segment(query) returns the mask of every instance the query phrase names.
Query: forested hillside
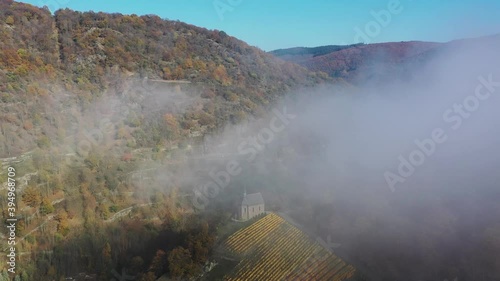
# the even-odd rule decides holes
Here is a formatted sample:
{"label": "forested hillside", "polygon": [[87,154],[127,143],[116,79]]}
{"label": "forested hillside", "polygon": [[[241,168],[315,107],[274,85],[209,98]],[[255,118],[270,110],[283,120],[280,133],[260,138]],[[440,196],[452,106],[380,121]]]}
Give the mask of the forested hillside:
{"label": "forested hillside", "polygon": [[[32,132],[30,122],[45,123],[40,108],[56,95],[65,94],[77,99],[83,107],[105,93],[121,94],[125,90],[123,79],[140,78],[179,80],[185,79],[199,84],[203,91],[201,96],[211,105],[202,112],[177,117],[181,124],[193,124],[200,119],[200,114],[207,113],[209,123],[222,125],[228,118],[239,119],[248,114],[255,114],[259,106],[266,104],[294,86],[312,84],[324,78],[292,64],[283,62],[220,31],[203,29],[180,22],[163,20],[156,16],[143,16],[97,13],[83,13],[67,10],[57,11],[53,17],[48,10],[20,3],[3,0],[0,4],[1,39],[0,68],[0,93],[3,104],[2,124],[3,140],[0,155],[7,155],[20,152],[40,141],[46,141],[44,131]],[[17,134],[9,134],[8,127],[20,128]],[[19,134],[28,134],[28,138],[19,138]]]}
{"label": "forested hillside", "polygon": [[[184,164],[178,156],[186,154],[208,134],[215,134],[226,125],[264,116],[267,108],[290,90],[331,81],[325,74],[311,72],[300,66],[280,60],[221,31],[204,29],[177,21],[165,20],[153,15],[142,16],[59,10],[53,16],[48,9],[6,0],[0,0],[0,146],[2,190],[6,191],[6,170],[10,165],[16,169],[17,187],[17,243],[18,257],[17,280],[62,280],[82,273],[98,280],[108,280],[123,268],[139,280],[152,280],[164,274],[180,278],[199,274],[211,251],[217,227],[228,219],[226,213],[208,210],[204,213],[194,212],[188,196],[191,190],[184,188],[179,167]],[[169,174],[169,180],[151,181],[141,175],[136,177],[138,168],[161,174]],[[6,201],[3,191],[0,205],[6,218]],[[0,280],[7,279],[5,269]],[[6,240],[2,239],[1,246],[6,248]],[[164,171],[157,172],[159,164]]]}

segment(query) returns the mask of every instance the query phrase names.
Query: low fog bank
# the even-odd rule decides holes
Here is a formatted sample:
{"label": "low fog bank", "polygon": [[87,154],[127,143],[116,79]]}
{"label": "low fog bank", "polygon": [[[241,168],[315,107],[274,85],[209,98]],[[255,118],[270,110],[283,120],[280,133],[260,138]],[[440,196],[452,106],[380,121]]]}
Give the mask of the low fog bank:
{"label": "low fog bank", "polygon": [[455,48],[449,48],[425,64],[414,66],[411,79],[395,77],[390,84],[362,86],[353,92],[323,96],[310,104],[290,126],[288,139],[309,138],[320,140],[321,146],[317,155],[287,165],[291,171],[290,176],[303,183],[304,194],[314,202],[331,207],[316,212],[315,226],[322,235],[330,235],[334,241],[344,244],[338,251],[367,273],[370,280],[441,280],[445,278],[463,280],[498,280],[500,276],[498,258],[500,251],[500,207],[497,202],[500,198],[499,175],[494,171],[499,167],[500,117],[497,108],[500,104],[500,58],[498,41],[460,44]]}
{"label": "low fog bank", "polygon": [[[359,268],[371,280],[492,280],[500,278],[498,257],[500,253],[500,191],[498,184],[500,176],[495,171],[499,165],[500,117],[497,108],[500,103],[500,57],[497,39],[457,43],[427,56],[424,62],[403,65],[406,70],[386,84],[374,83],[342,89],[327,86],[291,95],[290,99],[275,107],[263,121],[228,128],[212,140],[211,150],[221,159],[211,162],[194,161],[191,178],[196,178],[195,193],[204,194],[201,206],[214,201],[233,202],[245,189],[249,192],[263,192],[268,209],[287,213],[324,239],[341,244],[336,252]],[[230,162],[236,164],[235,176],[221,176]],[[276,110],[294,117],[284,122]],[[276,115],[283,125],[276,131]]]}
{"label": "low fog bank", "polygon": [[[167,193],[173,185],[184,188],[197,211],[212,210],[234,212],[242,193],[263,192],[267,210],[286,213],[323,240],[341,244],[334,251],[355,266],[370,280],[499,280],[500,231],[499,176],[495,171],[499,164],[500,123],[497,108],[500,103],[500,55],[497,50],[500,44],[495,38],[449,45],[418,60],[400,66],[404,71],[388,79],[393,73],[379,72],[380,78],[350,87],[324,86],[290,93],[286,99],[270,108],[263,117],[227,127],[215,134],[189,144],[168,161],[159,161],[150,176],[156,185],[164,186]],[[138,171],[150,169],[149,165],[142,165]]]}

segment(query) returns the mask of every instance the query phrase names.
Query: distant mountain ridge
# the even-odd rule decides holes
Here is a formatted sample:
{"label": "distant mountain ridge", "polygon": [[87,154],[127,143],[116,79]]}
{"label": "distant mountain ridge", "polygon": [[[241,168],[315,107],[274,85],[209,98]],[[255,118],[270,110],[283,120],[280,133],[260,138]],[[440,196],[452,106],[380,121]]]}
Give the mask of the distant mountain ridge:
{"label": "distant mountain ridge", "polygon": [[331,45],[315,47],[296,47],[284,49],[279,49],[269,52],[276,56],[301,56],[299,55],[306,56],[311,56],[313,57],[325,55],[330,53],[357,46],[364,45],[363,43],[347,45]]}
{"label": "distant mountain ridge", "polygon": [[272,51],[270,53],[282,59],[299,64],[306,67],[311,70],[324,72],[333,77],[340,77],[349,80],[356,80],[361,71],[365,71],[368,68],[382,64],[397,64],[409,58],[423,53],[440,45],[440,43],[413,41],[408,42],[383,43],[371,44],[358,44],[343,46],[324,46],[313,48],[295,48]]}
{"label": "distant mountain ridge", "polygon": [[455,40],[444,43],[416,41],[379,43],[371,44],[357,44],[341,46],[337,45],[324,46],[309,48],[304,48],[300,47],[276,50],[268,52],[281,59],[302,65],[312,71],[318,71],[323,72],[332,77],[341,78],[354,83],[369,80],[375,72],[385,71],[387,76],[405,73],[407,68],[411,65],[428,62],[433,58],[446,50],[457,48],[465,44],[498,44],[500,35],[489,36],[476,38]]}

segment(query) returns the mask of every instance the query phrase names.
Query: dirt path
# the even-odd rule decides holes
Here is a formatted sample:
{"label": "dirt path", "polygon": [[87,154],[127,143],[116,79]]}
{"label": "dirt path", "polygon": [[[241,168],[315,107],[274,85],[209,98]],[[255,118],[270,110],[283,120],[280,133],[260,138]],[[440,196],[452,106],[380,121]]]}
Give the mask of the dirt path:
{"label": "dirt path", "polygon": [[121,210],[115,213],[112,217],[105,221],[107,223],[114,221],[119,218],[123,217],[127,215],[131,212],[134,207],[139,207],[150,206],[154,204],[152,203],[147,203],[145,204],[135,205]]}

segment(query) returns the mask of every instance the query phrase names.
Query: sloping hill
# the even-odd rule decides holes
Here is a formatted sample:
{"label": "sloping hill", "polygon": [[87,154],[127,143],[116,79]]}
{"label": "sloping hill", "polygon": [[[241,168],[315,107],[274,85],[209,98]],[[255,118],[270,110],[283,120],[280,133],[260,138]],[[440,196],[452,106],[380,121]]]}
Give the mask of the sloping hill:
{"label": "sloping hill", "polygon": [[418,41],[381,43],[371,44],[360,44],[341,46],[324,46],[312,48],[303,48],[299,47],[272,51],[269,53],[280,58],[307,67],[309,70],[323,72],[332,77],[342,78],[353,83],[366,82],[375,79],[386,82],[397,77],[411,76],[414,68],[431,61],[439,56],[466,46],[476,45],[480,49],[482,45],[499,45],[499,35],[484,37],[456,40],[445,43],[424,42]]}
{"label": "sloping hill", "polygon": [[280,49],[269,52],[274,55],[283,59],[298,63],[304,62],[315,57],[329,54],[333,52],[339,51],[345,49],[363,45],[361,42],[360,44],[346,45],[333,45],[314,47],[297,47],[285,49]]}
{"label": "sloping hill", "polygon": [[[19,237],[28,236],[16,246],[31,253],[23,259],[22,280],[59,280],[84,272],[97,274],[102,281],[114,278],[113,271],[140,261],[135,273],[158,277],[170,271],[165,260],[155,272],[148,272],[154,264],[154,254],[183,246],[188,248],[190,276],[195,276],[208,257],[214,226],[206,227],[201,244],[196,241],[196,251],[189,232],[197,232],[205,222],[192,212],[193,207],[188,197],[192,190],[183,173],[176,173],[184,163],[175,157],[176,153],[187,155],[189,144],[202,143],[204,135],[217,133],[227,125],[263,116],[269,107],[291,90],[333,80],[294,64],[280,60],[221,31],[205,29],[176,21],[165,20],[153,15],[142,16],[59,10],[53,15],[47,9],[8,0],[0,0],[0,159],[3,165],[15,167],[19,180],[33,174],[17,192],[19,215]],[[161,229],[161,221],[167,222],[166,239],[153,243]],[[118,221],[110,221],[119,210],[132,210]],[[0,173],[0,182],[7,183],[7,175],[4,168]],[[160,180],[157,172],[170,175],[167,180]],[[143,176],[143,172],[150,170],[156,178]],[[0,244],[4,249],[8,241],[3,240]],[[128,224],[129,216],[135,219]],[[5,265],[6,256],[0,259]]]}
{"label": "sloping hill", "polygon": [[224,252],[235,256],[241,259],[233,271],[226,276],[224,280],[333,280],[338,281],[347,279],[353,276],[355,269],[333,254],[300,230],[276,214],[272,213],[265,216],[249,226],[236,232],[225,241],[222,247]]}
{"label": "sloping hill", "polygon": [[[439,43],[412,41],[410,42],[401,42],[370,44],[359,44],[341,47],[339,46],[328,46],[313,48],[305,56],[304,52],[294,52],[293,49],[272,51],[271,53],[281,58],[304,66],[313,71],[321,71],[326,73],[332,77],[340,77],[351,81],[358,79],[359,74],[385,68],[389,69],[414,56],[416,56],[430,50],[440,45]],[[317,50],[328,50],[323,52]]]}
{"label": "sloping hill", "polygon": [[[68,9],[56,11],[53,17],[49,10],[7,0],[0,0],[0,118],[1,122],[0,139],[0,157],[19,154],[37,146],[56,145],[60,142],[51,136],[57,135],[57,131],[71,126],[58,106],[64,103],[64,109],[81,111],[90,108],[103,96],[113,96],[121,99],[122,103],[141,104],[142,92],[126,99],[124,93],[130,93],[130,81],[140,81],[144,79],[187,80],[198,85],[199,98],[196,107],[173,115],[181,127],[179,139],[186,138],[191,131],[200,131],[200,127],[205,126],[215,129],[229,121],[235,123],[247,117],[258,115],[265,106],[292,88],[313,85],[326,79],[294,64],[284,62],[221,31],[205,29],[177,21],[164,20],[154,15],[142,16],[73,11]],[[135,112],[141,122],[144,111]],[[173,113],[163,109],[162,114]],[[153,132],[146,130],[146,134]]]}

